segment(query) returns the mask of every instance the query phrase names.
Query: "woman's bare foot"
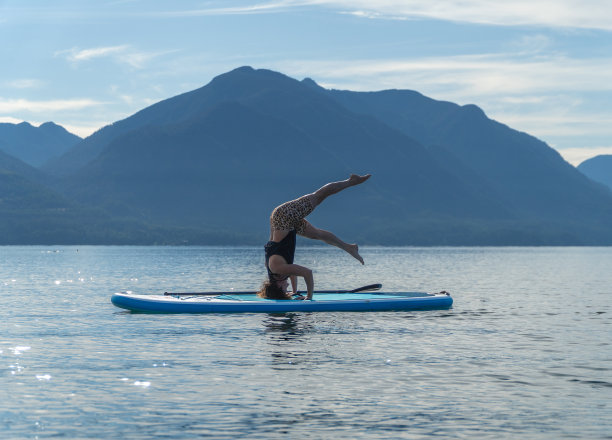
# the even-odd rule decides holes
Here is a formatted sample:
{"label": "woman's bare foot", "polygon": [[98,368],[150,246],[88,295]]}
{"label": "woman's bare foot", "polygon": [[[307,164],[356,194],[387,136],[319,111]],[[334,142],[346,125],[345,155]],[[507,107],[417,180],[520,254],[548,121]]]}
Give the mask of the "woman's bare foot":
{"label": "woman's bare foot", "polygon": [[358,245],[356,244],[349,244],[345,249],[347,253],[348,253],[356,259],[363,265],[364,264],[364,260],[363,259],[360,255],[358,251]]}
{"label": "woman's bare foot", "polygon": [[351,186],[360,184],[364,182],[370,178],[372,174],[363,175],[365,176],[360,176],[355,174],[351,174],[348,180],[348,181]]}

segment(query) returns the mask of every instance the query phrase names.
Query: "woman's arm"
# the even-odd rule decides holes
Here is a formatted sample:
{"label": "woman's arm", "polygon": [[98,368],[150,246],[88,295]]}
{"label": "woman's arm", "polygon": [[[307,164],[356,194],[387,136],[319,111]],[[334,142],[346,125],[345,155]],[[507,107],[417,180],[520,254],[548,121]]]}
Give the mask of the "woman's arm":
{"label": "woman's arm", "polygon": [[297,276],[293,275],[290,276],[292,290],[295,295],[298,291],[298,281]]}
{"label": "woman's arm", "polygon": [[314,287],[314,281],[312,271],[306,267],[294,264],[287,264],[281,256],[273,255],[269,260],[269,267],[272,273],[293,276],[298,276],[304,278],[307,290],[307,299],[312,299]]}
{"label": "woman's arm", "polygon": [[306,285],[307,291],[307,295],[306,299],[312,299],[314,288],[314,282],[312,270],[308,268],[298,265],[292,264],[286,266],[290,266],[292,271],[291,274],[303,277]]}

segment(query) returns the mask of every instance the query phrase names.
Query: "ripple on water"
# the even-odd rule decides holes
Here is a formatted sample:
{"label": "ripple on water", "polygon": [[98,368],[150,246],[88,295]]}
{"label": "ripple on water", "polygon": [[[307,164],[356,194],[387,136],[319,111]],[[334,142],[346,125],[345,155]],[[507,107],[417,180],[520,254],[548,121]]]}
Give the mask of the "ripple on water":
{"label": "ripple on water", "polygon": [[6,306],[0,312],[0,359],[4,400],[0,397],[0,429],[15,438],[46,437],[85,438],[338,438],[530,438],[603,438],[612,431],[609,415],[612,376],[609,342],[612,249],[539,248],[535,249],[476,248],[364,248],[368,264],[356,270],[339,257],[337,250],[300,248],[296,259],[313,262],[318,286],[346,287],[348,273],[355,286],[381,281],[392,291],[410,290],[451,290],[456,303],[446,311],[261,315],[142,315],[119,312],[109,302],[110,293],[120,290],[151,293],[167,290],[220,290],[232,287],[239,291],[259,287],[263,262],[260,248],[83,247],[75,248],[0,247],[5,263],[0,268]]}

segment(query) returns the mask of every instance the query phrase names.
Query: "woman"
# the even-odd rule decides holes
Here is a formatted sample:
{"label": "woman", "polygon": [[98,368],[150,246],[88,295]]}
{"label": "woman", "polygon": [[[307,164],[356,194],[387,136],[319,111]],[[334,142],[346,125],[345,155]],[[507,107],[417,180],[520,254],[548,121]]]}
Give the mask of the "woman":
{"label": "woman", "polygon": [[358,254],[358,245],[345,243],[332,233],[312,226],[305,218],[324,200],[329,196],[337,193],[351,186],[359,185],[370,178],[370,174],[362,176],[351,174],[350,178],[343,181],[328,183],[315,192],[283,204],[274,209],[270,218],[271,231],[270,240],[265,246],[266,267],[269,279],[264,284],[258,294],[264,298],[279,299],[291,299],[291,295],[287,293],[288,278],[290,278],[293,292],[297,292],[297,277],[303,277],[306,284],[307,290],[306,299],[312,299],[314,283],[311,270],[303,266],[293,264],[296,240],[296,233],[311,239],[320,240],[344,250],[363,264],[363,258]]}

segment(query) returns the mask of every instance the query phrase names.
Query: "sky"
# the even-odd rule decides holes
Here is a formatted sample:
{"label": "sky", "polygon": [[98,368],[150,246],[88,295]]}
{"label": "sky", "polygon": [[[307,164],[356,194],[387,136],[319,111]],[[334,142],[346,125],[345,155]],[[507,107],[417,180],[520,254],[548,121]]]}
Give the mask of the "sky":
{"label": "sky", "polygon": [[274,70],[299,80],[308,77],[327,88],[372,91],[388,89],[410,89],[439,100],[479,105],[490,118],[543,140],[574,165],[598,154],[612,154],[612,7],[609,0],[511,0],[500,2],[485,0],[303,0],[222,1],[100,0],[0,0],[0,122],[31,122],[34,126],[50,120],[83,137],[161,100],[201,87],[218,75],[243,65]]}

